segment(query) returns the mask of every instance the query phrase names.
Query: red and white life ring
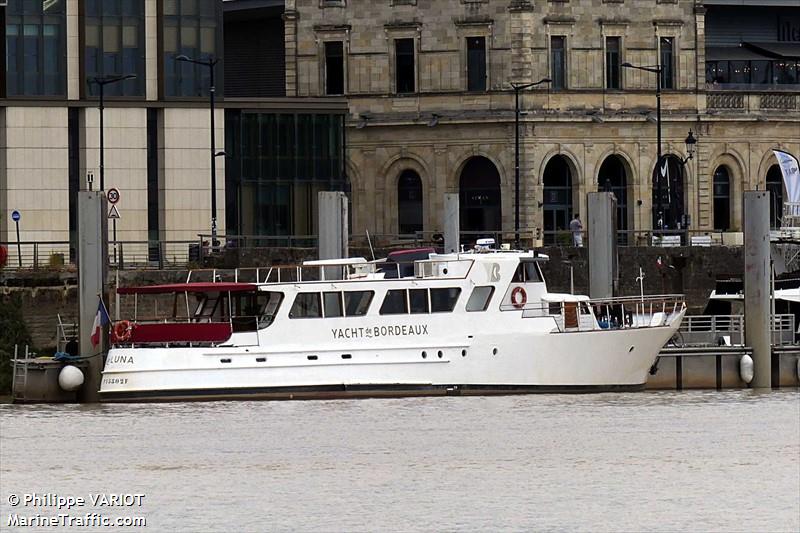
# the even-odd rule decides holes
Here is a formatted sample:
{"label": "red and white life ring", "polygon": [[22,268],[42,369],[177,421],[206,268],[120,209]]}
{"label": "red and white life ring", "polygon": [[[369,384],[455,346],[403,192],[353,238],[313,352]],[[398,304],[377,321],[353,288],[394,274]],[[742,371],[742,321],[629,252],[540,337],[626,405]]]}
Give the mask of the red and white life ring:
{"label": "red and white life ring", "polygon": [[513,288],[511,295],[511,302],[514,307],[518,309],[523,309],[527,301],[527,296],[526,292],[523,287],[517,287]]}
{"label": "red and white life ring", "polygon": [[126,320],[122,320],[115,323],[113,330],[114,337],[116,341],[120,342],[124,342],[128,341],[131,337],[132,333],[132,326],[130,322]]}

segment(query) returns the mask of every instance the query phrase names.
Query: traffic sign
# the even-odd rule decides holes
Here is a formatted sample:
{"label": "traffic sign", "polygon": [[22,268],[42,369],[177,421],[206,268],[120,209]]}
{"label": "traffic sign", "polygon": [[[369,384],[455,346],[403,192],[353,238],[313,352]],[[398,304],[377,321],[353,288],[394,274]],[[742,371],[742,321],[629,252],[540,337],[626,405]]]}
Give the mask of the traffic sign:
{"label": "traffic sign", "polygon": [[112,205],[117,203],[120,199],[120,195],[119,191],[115,188],[112,188],[108,190],[107,195],[108,202],[112,204]]}
{"label": "traffic sign", "polygon": [[108,219],[119,219],[121,218],[120,214],[115,205],[112,204],[108,214]]}
{"label": "traffic sign", "polygon": [[14,210],[11,215],[12,220],[16,222],[17,222],[21,219],[21,215],[18,211]]}

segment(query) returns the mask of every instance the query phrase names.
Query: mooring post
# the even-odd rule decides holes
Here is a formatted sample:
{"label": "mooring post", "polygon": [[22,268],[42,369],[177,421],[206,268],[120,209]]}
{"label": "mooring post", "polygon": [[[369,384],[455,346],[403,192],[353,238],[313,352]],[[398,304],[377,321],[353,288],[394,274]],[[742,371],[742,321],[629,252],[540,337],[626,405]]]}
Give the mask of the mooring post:
{"label": "mooring post", "polygon": [[617,264],[616,227],[616,201],[612,192],[593,192],[588,194],[588,212],[586,217],[588,233],[589,263],[589,293],[591,298],[613,298],[615,285]]}
{"label": "mooring post", "polygon": [[105,350],[107,345],[105,334],[101,334],[100,343],[94,347],[91,341],[92,328],[101,297],[105,298],[105,284],[108,260],[107,247],[107,202],[103,191],[78,191],[78,273],[80,354],[85,357],[89,356],[84,385],[80,394],[80,400],[86,402],[98,402],[103,359],[101,355]]}
{"label": "mooring post", "polygon": [[744,289],[745,337],[746,344],[753,350],[754,372],[752,388],[769,388],[771,384],[770,285],[770,193],[766,191],[745,191],[744,196]]}
{"label": "mooring post", "polygon": [[460,252],[460,247],[459,195],[455,193],[444,193],[444,253]]}

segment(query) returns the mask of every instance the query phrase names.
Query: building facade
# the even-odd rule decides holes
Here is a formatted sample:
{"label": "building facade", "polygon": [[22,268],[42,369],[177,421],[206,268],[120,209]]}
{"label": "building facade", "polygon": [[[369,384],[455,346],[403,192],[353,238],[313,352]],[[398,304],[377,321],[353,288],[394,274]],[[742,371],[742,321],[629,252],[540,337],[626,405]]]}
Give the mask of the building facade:
{"label": "building facade", "polygon": [[[391,235],[442,232],[444,194],[460,195],[461,227],[467,234],[514,230],[518,205],[523,235],[552,240],[576,213],[586,212],[586,192],[610,188],[618,199],[618,229],[645,231],[659,224],[722,231],[741,230],[743,190],[770,187],[778,206],[782,187],[772,148],[800,155],[800,8],[791,0],[286,0],[10,0],[0,10],[5,65],[0,82],[0,242],[16,241],[10,211],[20,211],[22,241],[74,241],[78,190],[86,188],[89,173],[99,188],[99,80],[133,74],[132,78],[104,85],[104,186],[120,189],[119,241],[191,240],[211,229],[211,159],[216,163],[217,222],[221,233],[247,235],[315,235],[318,191],[343,189],[351,196],[353,232]],[[651,178],[657,155],[656,82],[662,86],[662,152],[669,155],[670,180],[663,182],[660,216]],[[209,68],[179,59],[216,60],[215,143],[219,158],[210,153]],[[691,129],[698,141],[695,157],[689,160],[684,141]],[[551,80],[519,91],[519,129],[512,83],[527,84]],[[661,67],[659,74],[633,67]]]}
{"label": "building facade", "polygon": [[[725,231],[742,229],[742,191],[770,186],[778,203],[782,184],[772,149],[777,147],[800,156],[800,7],[793,1],[734,2],[722,0],[381,0],[287,0],[286,5],[286,94],[303,97],[346,95],[350,109],[347,152],[356,230],[390,234],[442,230],[444,193],[460,194],[461,228],[472,232],[515,229],[515,99],[511,84],[552,80],[520,93],[520,225],[528,235],[553,239],[552,232],[566,227],[573,214],[585,212],[586,193],[609,188],[617,194],[619,229],[648,230],[660,222],[654,206],[653,170],[657,155],[656,83],[659,77],[662,88],[662,152],[670,155],[670,182],[665,182],[663,226]],[[685,140],[690,129],[698,140],[696,157],[687,161]],[[623,65],[662,67],[660,75]]]}
{"label": "building facade", "polygon": [[[5,31],[0,51],[7,61],[0,83],[0,243],[17,241],[10,213],[20,212],[20,239],[26,242],[74,242],[76,234],[77,191],[86,189],[91,174],[95,191],[100,188],[99,83],[125,76],[130,78],[104,84],[104,189],[119,189],[117,240],[140,244],[138,250],[148,254],[148,240],[192,240],[211,231],[211,161],[215,161],[217,222],[220,233],[243,232],[282,234],[315,233],[315,199],[308,188],[342,190],[346,186],[343,163],[345,102],[340,98],[287,98],[285,93],[283,1],[157,0],[10,0],[0,10],[0,26]],[[181,60],[180,56],[203,63],[215,58],[215,143],[218,156],[212,158],[209,96],[211,67]],[[297,162],[314,153],[314,164],[309,169]]]}

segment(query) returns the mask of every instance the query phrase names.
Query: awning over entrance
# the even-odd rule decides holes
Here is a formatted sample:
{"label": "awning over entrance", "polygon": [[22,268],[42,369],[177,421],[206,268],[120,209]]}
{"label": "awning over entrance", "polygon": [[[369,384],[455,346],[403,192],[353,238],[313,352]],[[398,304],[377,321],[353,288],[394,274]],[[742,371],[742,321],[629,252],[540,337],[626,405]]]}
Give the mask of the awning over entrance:
{"label": "awning over entrance", "polygon": [[742,42],[743,47],[769,58],[778,59],[800,60],[800,43],[782,43],[760,42]]}

